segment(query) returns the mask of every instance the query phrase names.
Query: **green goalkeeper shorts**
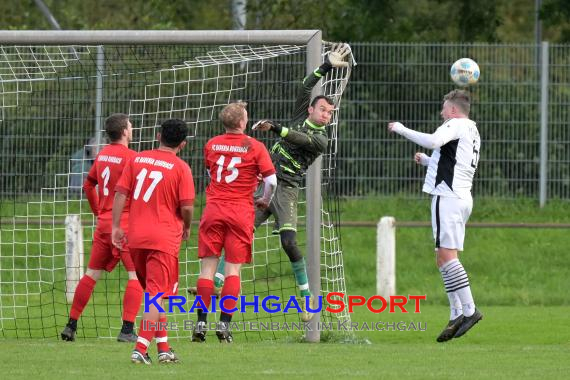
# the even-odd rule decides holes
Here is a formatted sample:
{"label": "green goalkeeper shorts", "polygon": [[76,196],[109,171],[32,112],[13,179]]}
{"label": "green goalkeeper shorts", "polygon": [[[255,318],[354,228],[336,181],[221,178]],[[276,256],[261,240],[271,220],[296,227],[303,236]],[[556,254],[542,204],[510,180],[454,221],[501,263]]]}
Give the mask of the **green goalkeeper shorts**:
{"label": "green goalkeeper shorts", "polygon": [[295,186],[291,186],[278,181],[277,189],[268,209],[264,211],[256,210],[255,221],[255,226],[256,228],[268,218],[272,214],[275,219],[275,225],[273,229],[273,233],[278,233],[286,230],[297,231],[297,208],[299,188]]}

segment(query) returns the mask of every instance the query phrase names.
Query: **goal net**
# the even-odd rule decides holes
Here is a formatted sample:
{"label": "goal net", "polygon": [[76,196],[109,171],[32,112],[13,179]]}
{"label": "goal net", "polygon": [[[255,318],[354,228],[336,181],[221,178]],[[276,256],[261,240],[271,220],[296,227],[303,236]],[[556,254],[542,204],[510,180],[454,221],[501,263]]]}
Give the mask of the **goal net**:
{"label": "goal net", "polygon": [[[231,101],[246,100],[251,121],[267,117],[286,124],[291,114],[298,84],[307,72],[307,45],[159,45],[55,45],[0,46],[0,129],[2,134],[0,195],[0,330],[3,337],[57,337],[67,321],[75,287],[88,262],[91,243],[96,221],[80,188],[95,156],[105,143],[103,120],[113,112],[128,113],[134,126],[131,148],[137,151],[157,147],[155,136],[162,120],[179,117],[188,123],[192,135],[188,146],[180,155],[192,167],[197,193],[195,220],[199,218],[205,201],[204,192],[207,181],[202,162],[202,147],[209,138],[223,132],[217,116],[222,107]],[[335,176],[340,104],[354,61],[351,56],[349,68],[333,70],[320,84],[323,93],[332,97],[336,105],[333,119],[329,129],[330,145],[323,161],[320,186],[322,191],[320,238],[320,268],[322,296],[334,291],[346,293],[339,225],[339,212],[335,189]],[[297,290],[287,257],[281,249],[278,237],[271,234],[273,223],[271,219],[255,233],[253,261],[242,268],[242,293],[245,297],[276,295],[285,303]],[[116,338],[121,326],[122,298],[128,279],[124,268],[117,266],[113,272],[102,276],[78,324],[78,337]],[[286,323],[300,322],[296,310],[274,314],[256,313],[247,308],[245,313],[237,312],[233,317],[236,322],[279,322],[281,328],[235,331],[236,340],[260,340],[302,335],[302,331],[287,328]],[[196,284],[199,268],[197,257],[197,227],[195,223],[190,240],[183,244],[180,254],[179,294],[188,297],[187,311],[194,298],[185,291]],[[184,320],[196,320],[195,314],[169,314],[169,320],[178,322],[180,329],[169,334],[173,337],[189,336],[191,332],[182,328]],[[305,254],[306,202],[302,196],[299,208],[299,242]],[[333,314],[322,312],[323,321],[350,320],[348,313]],[[255,137],[270,145],[273,139],[253,133]],[[321,59],[330,45],[322,44]]]}

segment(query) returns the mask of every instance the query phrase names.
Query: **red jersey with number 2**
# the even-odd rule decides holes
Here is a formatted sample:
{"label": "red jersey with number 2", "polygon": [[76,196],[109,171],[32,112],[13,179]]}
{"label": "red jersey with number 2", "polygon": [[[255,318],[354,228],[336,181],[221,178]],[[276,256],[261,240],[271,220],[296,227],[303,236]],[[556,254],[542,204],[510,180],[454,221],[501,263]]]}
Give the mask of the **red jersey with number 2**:
{"label": "red jersey with number 2", "polygon": [[180,211],[180,207],[193,204],[195,196],[195,190],[191,171],[188,164],[171,152],[156,149],[141,152],[129,161],[115,190],[131,197],[128,243],[130,248],[135,248],[162,251],[177,257],[180,248],[183,229],[183,222]]}
{"label": "red jersey with number 2", "polygon": [[268,151],[264,144],[252,137],[242,134],[228,134],[217,136],[209,140],[204,148],[205,165],[210,174],[210,183],[206,190],[207,202],[223,201],[221,202],[248,204],[253,205],[253,194],[259,182],[257,175],[261,174],[263,178],[276,173]]}

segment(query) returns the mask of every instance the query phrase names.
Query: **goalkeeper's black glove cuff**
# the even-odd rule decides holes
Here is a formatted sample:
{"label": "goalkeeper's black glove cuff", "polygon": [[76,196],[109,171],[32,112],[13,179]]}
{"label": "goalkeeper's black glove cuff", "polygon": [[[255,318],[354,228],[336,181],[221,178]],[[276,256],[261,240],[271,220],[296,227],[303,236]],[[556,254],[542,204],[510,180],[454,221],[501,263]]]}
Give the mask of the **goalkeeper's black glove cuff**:
{"label": "goalkeeper's black glove cuff", "polygon": [[330,71],[331,71],[333,67],[329,60],[328,59],[328,55],[325,59],[325,60],[321,66],[319,66],[318,70],[321,75],[324,76]]}
{"label": "goalkeeper's black glove cuff", "polygon": [[268,121],[271,125],[271,131],[272,131],[278,135],[280,135],[282,131],[282,126],[279,124],[272,121]]}

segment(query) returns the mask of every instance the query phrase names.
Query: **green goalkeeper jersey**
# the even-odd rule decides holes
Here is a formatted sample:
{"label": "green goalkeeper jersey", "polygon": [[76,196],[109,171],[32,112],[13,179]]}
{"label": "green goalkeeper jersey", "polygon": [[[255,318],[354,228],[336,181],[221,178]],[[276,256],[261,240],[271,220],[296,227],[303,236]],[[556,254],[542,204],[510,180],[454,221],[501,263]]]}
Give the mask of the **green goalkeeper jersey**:
{"label": "green goalkeeper jersey", "polygon": [[304,78],[295,105],[295,110],[292,118],[289,124],[287,134],[278,141],[271,149],[271,157],[276,170],[276,174],[278,179],[296,187],[300,185],[308,167],[314,162],[317,157],[326,151],[328,144],[328,138],[325,126],[316,125],[307,119],[312,90],[324,74],[320,69],[316,69],[315,71]]}

